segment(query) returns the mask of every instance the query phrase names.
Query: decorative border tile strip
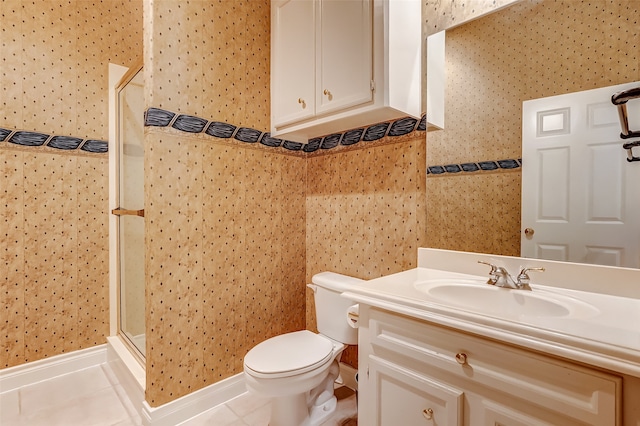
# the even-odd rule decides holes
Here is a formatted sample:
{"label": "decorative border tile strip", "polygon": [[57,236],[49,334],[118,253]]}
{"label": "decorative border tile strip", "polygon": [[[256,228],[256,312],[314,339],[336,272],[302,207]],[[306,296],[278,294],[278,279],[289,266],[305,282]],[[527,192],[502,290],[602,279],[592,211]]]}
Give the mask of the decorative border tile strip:
{"label": "decorative border tile strip", "polygon": [[270,132],[263,132],[252,128],[238,127],[228,123],[215,121],[209,121],[199,117],[183,114],[179,114],[169,111],[153,107],[145,111],[145,127],[171,127],[178,130],[191,133],[204,133],[214,137],[227,139],[232,138],[245,143],[259,143],[267,147],[280,148],[291,151],[299,151],[310,153],[321,149],[327,150],[341,146],[347,146],[362,142],[372,142],[387,136],[395,137],[406,135],[414,131],[426,131],[426,115],[421,116],[421,121],[411,117],[402,118],[392,122],[379,123],[366,127],[349,130],[345,132],[332,134],[323,137],[310,139],[306,144],[271,137]]}
{"label": "decorative border tile strip", "polygon": [[[177,130],[189,133],[204,133],[214,137],[223,138],[232,138],[245,143],[259,143],[267,147],[280,148],[291,151],[298,151],[309,153],[322,149],[327,150],[343,146],[349,146],[362,142],[371,142],[379,140],[387,136],[394,137],[403,136],[415,131],[426,131],[426,115],[421,116],[421,121],[411,117],[402,118],[392,122],[377,123],[370,126],[327,135],[323,137],[310,139],[306,144],[271,137],[270,133],[246,127],[238,127],[228,123],[207,120],[199,117],[184,114],[180,114],[157,108],[149,108],[145,113],[144,125],[148,127],[171,127]],[[108,141],[87,139],[71,136],[52,135],[45,133],[0,128],[0,142],[6,142],[25,147],[47,147],[66,151],[79,150],[92,153],[108,153]]]}
{"label": "decorative border tile strip", "polygon": [[502,169],[504,170],[521,168],[522,164],[522,159],[504,159],[506,160],[487,161],[483,161],[475,163],[468,163],[454,164],[430,166],[427,167],[427,174],[431,175],[456,174],[461,172],[465,173],[481,171],[493,171]]}
{"label": "decorative border tile strip", "polygon": [[0,142],[6,142],[25,147],[47,147],[67,151],[80,150],[92,153],[104,153],[108,152],[108,142],[101,140],[84,139],[79,137],[54,135],[31,131],[13,130],[4,128],[0,128]]}

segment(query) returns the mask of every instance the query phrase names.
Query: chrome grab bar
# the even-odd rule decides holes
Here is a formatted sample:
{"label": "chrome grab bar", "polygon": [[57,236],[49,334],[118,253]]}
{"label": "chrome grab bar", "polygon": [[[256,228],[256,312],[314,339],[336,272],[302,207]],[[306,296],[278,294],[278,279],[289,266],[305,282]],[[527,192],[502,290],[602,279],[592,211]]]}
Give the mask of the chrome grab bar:
{"label": "chrome grab bar", "polygon": [[[640,87],[634,88],[614,93],[611,98],[611,102],[618,107],[618,113],[622,130],[620,136],[622,139],[626,139],[636,137],[640,137],[640,131],[630,131],[629,126],[626,104],[629,100],[640,98]],[[634,155],[629,154],[632,159]],[[628,160],[631,161],[639,161],[637,160]]]}
{"label": "chrome grab bar", "polygon": [[630,142],[623,144],[623,148],[627,150],[627,161],[630,162],[640,161],[640,157],[637,157],[633,155],[633,153],[632,148],[635,147],[640,146],[640,141],[636,141],[634,142]]}

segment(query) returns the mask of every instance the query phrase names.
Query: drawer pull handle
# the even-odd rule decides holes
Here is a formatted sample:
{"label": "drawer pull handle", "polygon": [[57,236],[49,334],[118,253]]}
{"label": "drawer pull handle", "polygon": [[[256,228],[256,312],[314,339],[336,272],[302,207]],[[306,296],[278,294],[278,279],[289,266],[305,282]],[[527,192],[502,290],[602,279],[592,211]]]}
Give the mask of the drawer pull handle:
{"label": "drawer pull handle", "polygon": [[424,409],[422,413],[425,418],[425,419],[430,420],[434,419],[433,418],[433,410],[430,408],[426,409]]}
{"label": "drawer pull handle", "polygon": [[467,363],[467,355],[464,353],[457,353],[455,356],[457,362],[461,365],[463,365]]}

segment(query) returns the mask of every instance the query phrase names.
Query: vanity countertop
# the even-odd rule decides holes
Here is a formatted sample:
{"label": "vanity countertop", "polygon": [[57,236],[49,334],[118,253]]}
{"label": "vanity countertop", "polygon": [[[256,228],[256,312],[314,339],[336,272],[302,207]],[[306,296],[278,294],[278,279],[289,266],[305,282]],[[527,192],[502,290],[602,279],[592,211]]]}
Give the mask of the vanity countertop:
{"label": "vanity countertop", "polygon": [[[424,267],[420,267],[364,282],[355,286],[343,295],[354,301],[474,334],[629,375],[640,377],[640,299],[636,298],[550,286],[537,285],[532,281],[532,294],[548,300],[570,300],[580,307],[579,312],[548,316],[540,316],[530,313],[510,313],[507,318],[499,312],[499,308],[485,307],[484,313],[432,299],[419,289],[421,283],[461,281],[466,286],[488,286],[486,276],[468,274]],[[524,290],[496,289],[500,292],[528,292]]]}

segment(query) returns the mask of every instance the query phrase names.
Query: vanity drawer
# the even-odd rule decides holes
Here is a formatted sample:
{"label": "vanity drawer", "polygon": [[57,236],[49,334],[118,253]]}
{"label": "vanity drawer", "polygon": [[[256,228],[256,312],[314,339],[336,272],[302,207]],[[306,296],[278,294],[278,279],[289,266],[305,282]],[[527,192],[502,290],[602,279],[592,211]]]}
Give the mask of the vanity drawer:
{"label": "vanity drawer", "polygon": [[486,389],[493,394],[511,398],[517,398],[588,424],[619,425],[621,385],[621,379],[616,376],[477,337],[439,326],[371,308],[369,312],[369,327],[371,350],[375,356],[390,359],[411,369],[427,372],[432,376],[442,374],[454,378],[456,383],[464,383]]}

